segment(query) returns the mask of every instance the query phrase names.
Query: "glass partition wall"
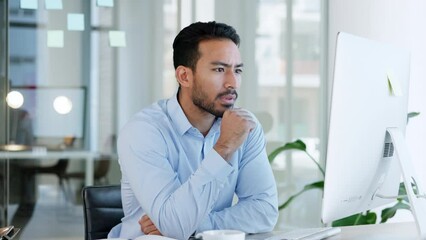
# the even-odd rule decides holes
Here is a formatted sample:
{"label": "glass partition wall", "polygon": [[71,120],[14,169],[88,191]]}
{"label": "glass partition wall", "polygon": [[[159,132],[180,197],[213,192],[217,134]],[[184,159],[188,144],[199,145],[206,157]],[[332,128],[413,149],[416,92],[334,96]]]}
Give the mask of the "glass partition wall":
{"label": "glass partition wall", "polygon": [[[8,86],[8,68],[7,64],[8,64],[7,58],[8,54],[8,15],[7,13],[8,9],[7,0],[0,0],[0,145],[6,144],[8,136],[7,135],[7,126],[8,122],[6,102],[6,97]],[[8,159],[0,159],[0,222],[0,226],[3,226],[7,224],[8,189]]]}
{"label": "glass partition wall", "polygon": [[[15,0],[2,2],[2,13],[1,54],[1,126],[0,130],[2,171],[9,174],[2,178],[5,187],[2,190],[2,221],[1,226],[10,225],[21,228],[20,239],[58,239],[73,236],[83,236],[83,216],[80,195],[80,191],[85,182],[90,159],[101,160],[94,162],[94,184],[118,184],[118,179],[108,176],[118,171],[114,149],[115,129],[111,126],[114,121],[115,109],[111,106],[114,99],[111,90],[112,75],[103,71],[103,82],[94,81],[92,64],[100,68],[92,58],[93,53],[92,49],[98,49],[102,40],[91,36],[102,30],[91,21],[95,11],[93,6],[106,9],[106,15],[112,17],[114,11],[111,7],[97,6],[95,1],[60,1]],[[101,84],[105,95],[103,101],[94,98]],[[108,174],[98,177],[96,172],[102,165]],[[104,128],[101,135],[94,129]],[[105,114],[109,115],[100,120],[99,114]],[[106,69],[112,69],[110,62]],[[115,59],[111,55],[105,59]],[[110,24],[107,29],[113,30]],[[105,162],[109,163],[106,170]],[[101,111],[99,107],[107,110]]]}
{"label": "glass partition wall", "polygon": [[[43,0],[1,0],[0,65],[0,145],[12,144],[27,145],[26,150],[41,154],[53,151],[82,151],[96,154],[98,160],[109,158],[108,173],[101,179],[94,179],[95,184],[119,184],[120,172],[115,151],[116,136],[119,130],[134,113],[159,99],[173,96],[177,88],[172,61],[172,41],[181,28],[195,21],[222,21],[234,26],[243,40],[240,47],[245,68],[238,104],[254,112],[264,127],[268,153],[285,143],[300,138],[307,144],[308,151],[319,161],[322,152],[324,136],[326,80],[321,69],[325,69],[324,50],[326,0],[122,0],[118,1],[76,0],[47,1]],[[33,174],[24,178],[13,173],[12,177],[0,183],[11,190],[9,200],[3,190],[0,204],[2,225],[13,224],[23,228],[20,239],[83,239],[83,221],[80,191],[85,179],[72,179],[61,184],[62,179],[54,174]],[[279,155],[272,165],[278,186],[280,203],[302,188],[304,184],[321,178],[313,163],[299,151]],[[307,227],[320,225],[319,212],[321,192],[312,192],[294,202],[290,207],[281,211],[277,229],[294,226]],[[84,159],[68,159],[64,168],[62,159],[54,158],[15,159],[0,159],[3,168],[1,174],[5,173],[9,162],[11,171],[62,165],[62,173],[84,172],[87,166]],[[18,91],[24,100],[20,107],[13,108],[5,102],[6,96],[11,91]],[[26,184],[19,187],[19,179],[24,179]],[[27,138],[21,136],[26,128]],[[19,201],[23,195],[26,202]]]}

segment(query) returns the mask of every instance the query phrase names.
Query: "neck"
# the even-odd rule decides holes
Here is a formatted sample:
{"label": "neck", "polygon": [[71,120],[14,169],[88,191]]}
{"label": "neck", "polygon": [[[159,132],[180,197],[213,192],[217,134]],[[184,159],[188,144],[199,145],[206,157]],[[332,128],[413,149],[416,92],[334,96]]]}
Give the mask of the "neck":
{"label": "neck", "polygon": [[188,94],[183,94],[181,93],[182,89],[178,92],[178,96],[177,98],[179,103],[182,108],[184,113],[191,125],[198,129],[205,137],[208,133],[213,124],[216,117],[210,113],[207,112],[195,105],[193,103],[191,99]]}

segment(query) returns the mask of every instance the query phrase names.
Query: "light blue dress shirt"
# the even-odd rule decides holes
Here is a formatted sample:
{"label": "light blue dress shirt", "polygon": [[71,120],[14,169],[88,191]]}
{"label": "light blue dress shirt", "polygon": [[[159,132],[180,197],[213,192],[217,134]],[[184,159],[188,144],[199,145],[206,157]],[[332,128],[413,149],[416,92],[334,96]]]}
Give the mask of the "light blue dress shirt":
{"label": "light blue dress shirt", "polygon": [[[278,217],[276,184],[265,151],[265,141],[262,129],[259,123],[250,133],[243,145],[235,152],[229,162],[225,161],[213,148],[220,135],[221,118],[217,119],[205,137],[190,124],[177,100],[177,95],[169,99],[160,101],[136,114],[123,128],[118,139],[118,153],[122,176],[121,185],[124,216],[122,223],[111,230],[109,237],[119,237],[133,239],[143,234],[137,221],[146,213],[163,235],[178,239],[187,239],[193,233],[213,229],[234,229],[252,233],[272,231]],[[238,203],[232,206],[234,192],[238,198]]]}

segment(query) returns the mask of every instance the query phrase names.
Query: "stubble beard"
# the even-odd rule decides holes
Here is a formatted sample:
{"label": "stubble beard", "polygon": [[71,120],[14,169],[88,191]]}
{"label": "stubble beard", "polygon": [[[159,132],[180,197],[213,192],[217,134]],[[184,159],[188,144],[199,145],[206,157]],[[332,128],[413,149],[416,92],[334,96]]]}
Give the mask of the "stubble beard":
{"label": "stubble beard", "polygon": [[221,105],[227,109],[224,110],[219,110],[215,108],[215,103],[214,101],[218,99],[224,95],[233,94],[237,97],[235,99],[239,98],[237,92],[233,89],[229,89],[226,91],[221,93],[216,96],[215,100],[210,102],[208,100],[208,95],[198,86],[197,81],[198,80],[194,79],[194,87],[192,93],[192,98],[193,104],[197,106],[199,108],[215,116],[220,118],[223,117],[224,112],[228,109],[233,108],[234,104]]}

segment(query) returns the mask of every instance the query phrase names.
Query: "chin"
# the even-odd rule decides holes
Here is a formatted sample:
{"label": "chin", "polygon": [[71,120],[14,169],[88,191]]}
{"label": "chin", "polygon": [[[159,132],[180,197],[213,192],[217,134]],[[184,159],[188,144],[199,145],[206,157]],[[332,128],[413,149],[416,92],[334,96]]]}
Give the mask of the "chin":
{"label": "chin", "polygon": [[227,111],[225,110],[232,109],[234,106],[234,104],[224,104],[220,105],[223,106],[221,107],[225,109],[222,111]]}
{"label": "chin", "polygon": [[225,106],[225,105],[223,106],[219,109],[215,109],[215,114],[213,114],[217,117],[223,117],[224,112],[229,109],[232,109],[233,107],[233,105]]}

